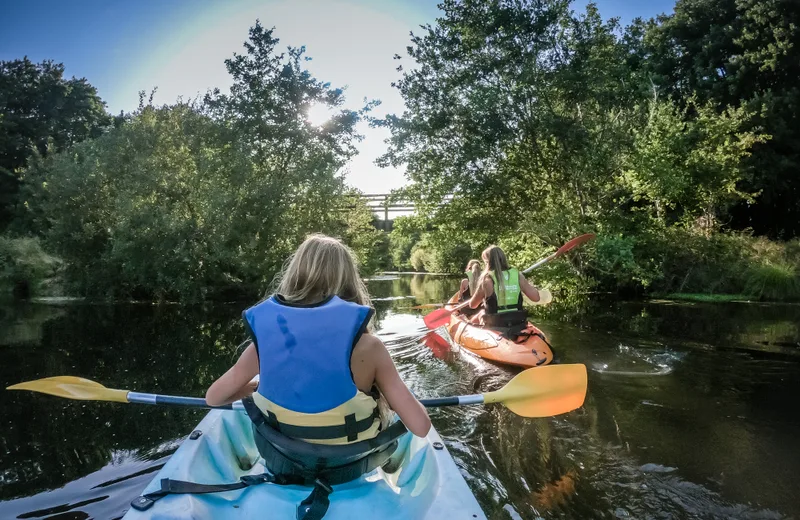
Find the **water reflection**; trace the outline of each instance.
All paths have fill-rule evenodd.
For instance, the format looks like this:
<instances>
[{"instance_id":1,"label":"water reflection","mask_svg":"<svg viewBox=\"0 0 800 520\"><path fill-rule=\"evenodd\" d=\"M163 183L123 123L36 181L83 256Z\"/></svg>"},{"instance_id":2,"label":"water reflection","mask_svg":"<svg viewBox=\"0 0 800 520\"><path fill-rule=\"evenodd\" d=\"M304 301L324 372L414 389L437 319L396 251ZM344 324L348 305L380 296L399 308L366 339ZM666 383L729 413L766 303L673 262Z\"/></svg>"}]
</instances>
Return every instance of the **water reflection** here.
<instances>
[{"instance_id":1,"label":"water reflection","mask_svg":"<svg viewBox=\"0 0 800 520\"><path fill-rule=\"evenodd\" d=\"M548 308L536 307L534 317L559 351L562 362L582 362L590 367L590 392L585 408L566 416L537 420L521 419L501 407L442 408L430 413L489 518L782 518L800 515L793 478L800 467L800 452L794 445L800 433L800 346L800 306L783 306L561 301ZM2 518L118 518L205 412L192 410L72 401L18 392L0 392L0 509ZM72 305L59 307L32 305L0 306L0 385L54 375L81 375L117 388L200 396L211 381L231 364L244 334L239 317L244 304L206 308ZM445 301L457 288L458 279L420 276L377 277L368 283L376 304L376 324L404 379L420 397L473 393L500 387L517 372L455 351L436 354L419 342L427 331L414 304Z\"/></svg>"}]
</instances>

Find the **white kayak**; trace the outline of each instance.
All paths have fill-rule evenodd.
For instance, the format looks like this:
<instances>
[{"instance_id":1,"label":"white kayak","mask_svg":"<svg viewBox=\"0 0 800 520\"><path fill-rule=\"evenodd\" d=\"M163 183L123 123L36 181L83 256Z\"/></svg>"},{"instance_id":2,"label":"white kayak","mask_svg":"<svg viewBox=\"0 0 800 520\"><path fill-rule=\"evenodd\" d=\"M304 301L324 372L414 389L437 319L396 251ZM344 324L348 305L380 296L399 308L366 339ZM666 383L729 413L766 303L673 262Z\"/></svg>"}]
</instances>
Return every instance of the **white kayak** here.
<instances>
[{"instance_id":1,"label":"white kayak","mask_svg":"<svg viewBox=\"0 0 800 520\"><path fill-rule=\"evenodd\" d=\"M482 519L486 518L437 432L433 428L425 439L408 434L403 435L388 467L400 468L390 473L378 468L354 481L334 486L325 520L366 519L469 519ZM196 427L202 434L194 439L187 438L141 494L159 491L161 479L167 478L206 484L236 483L243 475L257 475L267 472L256 447L250 420L243 411L227 410L212 410ZM129 510L122 520L249 519L261 518L295 519L298 504L309 495L310 487L265 483L238 490L200 495L169 495L157 500L147 511Z\"/></svg>"}]
</instances>

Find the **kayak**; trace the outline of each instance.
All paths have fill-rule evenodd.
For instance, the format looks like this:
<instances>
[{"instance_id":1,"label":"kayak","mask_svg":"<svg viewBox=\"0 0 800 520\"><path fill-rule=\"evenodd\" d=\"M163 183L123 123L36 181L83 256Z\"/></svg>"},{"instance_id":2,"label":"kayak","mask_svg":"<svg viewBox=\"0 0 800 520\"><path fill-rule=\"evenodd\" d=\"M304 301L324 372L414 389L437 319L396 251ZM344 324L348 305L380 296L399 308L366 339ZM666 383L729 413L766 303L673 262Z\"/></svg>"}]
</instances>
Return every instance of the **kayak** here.
<instances>
[{"instance_id":1,"label":"kayak","mask_svg":"<svg viewBox=\"0 0 800 520\"><path fill-rule=\"evenodd\" d=\"M513 340L506 337L499 332L476 325L470 323L468 318L459 313L452 313L447 329L450 335L456 343L468 351L482 358L499 363L523 367L532 367L549 365L553 360L554 354L543 332L528 322L519 339ZM451 308L458 304L457 294L448 303L447 307Z\"/></svg>"},{"instance_id":2,"label":"kayak","mask_svg":"<svg viewBox=\"0 0 800 520\"><path fill-rule=\"evenodd\" d=\"M329 508L323 520L341 520L355 518L396 519L487 519L436 431L432 428L426 439L406 433L398 441L398 447L385 469L377 469L351 482L333 486ZM165 478L208 484L232 483L247 475L258 475L266 471L256 447L250 419L242 410L211 410L158 473L142 494L152 493L160 489L160 481ZM201 495L168 495L157 501L146 511L129 510L122 520L244 519L259 518L295 519L297 506L310 493L311 487L265 483L242 489Z\"/></svg>"}]
</instances>

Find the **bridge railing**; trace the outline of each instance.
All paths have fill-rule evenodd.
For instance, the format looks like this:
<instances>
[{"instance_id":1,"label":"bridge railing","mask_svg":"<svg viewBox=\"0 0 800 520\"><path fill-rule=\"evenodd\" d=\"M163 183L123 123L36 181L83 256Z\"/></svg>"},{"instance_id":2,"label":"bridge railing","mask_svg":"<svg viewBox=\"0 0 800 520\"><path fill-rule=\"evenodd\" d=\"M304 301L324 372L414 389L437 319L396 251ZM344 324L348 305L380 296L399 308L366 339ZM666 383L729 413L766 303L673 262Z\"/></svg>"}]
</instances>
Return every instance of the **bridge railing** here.
<instances>
[{"instance_id":1,"label":"bridge railing","mask_svg":"<svg viewBox=\"0 0 800 520\"><path fill-rule=\"evenodd\" d=\"M414 202L409 200L397 199L392 200L392 194L359 194L353 196L366 204L379 219L378 227L387 231L391 230L393 219L389 216L396 217L398 213L408 214L416 212L416 206ZM451 195L442 203L446 203L453 199ZM355 202L352 207L355 207ZM351 206L344 206L346 208Z\"/></svg>"}]
</instances>

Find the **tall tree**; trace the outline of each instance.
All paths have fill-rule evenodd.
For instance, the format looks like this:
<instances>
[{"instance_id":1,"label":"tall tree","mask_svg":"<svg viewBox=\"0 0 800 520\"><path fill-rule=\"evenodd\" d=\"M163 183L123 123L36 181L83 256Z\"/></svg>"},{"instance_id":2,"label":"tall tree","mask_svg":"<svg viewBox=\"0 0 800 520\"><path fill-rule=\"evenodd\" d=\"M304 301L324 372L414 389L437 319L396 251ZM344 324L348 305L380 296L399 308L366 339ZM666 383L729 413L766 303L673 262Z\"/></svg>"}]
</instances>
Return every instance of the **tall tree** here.
<instances>
[{"instance_id":1,"label":"tall tree","mask_svg":"<svg viewBox=\"0 0 800 520\"><path fill-rule=\"evenodd\" d=\"M442 3L443 15L434 26L426 26L422 35L413 37L409 53L416 66L406 71L397 86L406 101L407 111L401 116L391 116L383 123L392 129L391 147L384 162L407 163L407 173L413 183L408 192L430 205L442 221L462 222L464 228L495 237L513 227L555 243L591 224L602 208L615 205L612 186L622 170L618 151L630 140L625 124L628 113L622 109L635 103L640 91L629 80L625 48L617 42L617 21L604 22L591 3L583 16L572 16L568 1L449 0ZM447 194L455 194L453 203L434 209Z\"/></svg>"},{"instance_id":2,"label":"tall tree","mask_svg":"<svg viewBox=\"0 0 800 520\"><path fill-rule=\"evenodd\" d=\"M747 161L751 174L741 189L760 194L753 202L743 203L736 208L732 224L736 227L751 227L759 234L785 238L800 235L800 86L796 83L800 73L800 11L796 0L678 0L673 14L648 22L635 22L639 45L638 52L645 57L639 64L658 86L678 100L685 102L691 98L714 102L722 110L726 107L746 107L757 115L749 123L750 129L761 129L772 138L756 147Z\"/></svg>"},{"instance_id":3,"label":"tall tree","mask_svg":"<svg viewBox=\"0 0 800 520\"><path fill-rule=\"evenodd\" d=\"M258 24L251 29L245 52L225 62L234 80L230 95L212 91L202 103L157 107L147 104L100 137L77 144L67 152L36 159L25 173L26 205L33 221L45 232L48 242L67 263L67 275L77 292L99 296L194 300L209 298L252 297L262 294L287 256L308 233L320 231L343 236L356 246L367 268L373 267L366 253L377 244L376 230L369 225L370 212L360 205L351 216L345 212L354 199L342 197L345 188L340 171L343 164L353 153L361 112L342 109L343 91L320 81L304 69L303 49L280 52L271 31ZM307 109L317 102L338 109L329 122L317 127L307 120Z\"/></svg>"},{"instance_id":4,"label":"tall tree","mask_svg":"<svg viewBox=\"0 0 800 520\"><path fill-rule=\"evenodd\" d=\"M110 121L103 102L98 95L96 89L83 78L64 79L64 65L50 61L35 64L26 57L20 60L0 61L0 230L6 227L13 217L18 199L20 171L35 151L44 154L50 149L60 151L77 142L100 135Z\"/></svg>"}]
</instances>

